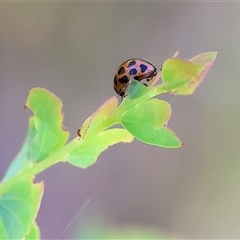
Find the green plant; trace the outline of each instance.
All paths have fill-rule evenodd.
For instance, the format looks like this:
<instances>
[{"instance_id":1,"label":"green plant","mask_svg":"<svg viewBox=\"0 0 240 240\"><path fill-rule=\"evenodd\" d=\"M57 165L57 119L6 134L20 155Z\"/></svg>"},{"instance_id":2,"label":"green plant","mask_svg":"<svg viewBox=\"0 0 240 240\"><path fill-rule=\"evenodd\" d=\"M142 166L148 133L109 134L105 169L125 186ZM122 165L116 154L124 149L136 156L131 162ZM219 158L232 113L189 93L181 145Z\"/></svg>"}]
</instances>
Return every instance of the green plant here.
<instances>
[{"instance_id":1,"label":"green plant","mask_svg":"<svg viewBox=\"0 0 240 240\"><path fill-rule=\"evenodd\" d=\"M171 107L169 103L155 97L166 92L170 92L174 94L187 95L192 94L203 79L216 57L217 52L208 52L196 56L188 61L178 58L177 55L165 61L163 65L162 70L150 84L149 88L135 80L131 81L128 90L128 96L118 105L117 97L112 97L105 101L90 117L86 119L79 131L79 136L67 143L70 133L62 128L63 116L61 111L62 107L62 101L50 92L42 88L35 88L30 91L25 107L33 111L33 115L29 120L28 134L20 152L12 162L0 185L0 239L17 239L21 238L32 239L40 239L40 232L35 221L40 206L43 193L43 183L33 183L34 176L60 161L69 163L81 168L87 168L96 162L99 154L112 145L121 142L131 142L135 138L145 143L167 148L177 148L182 146L181 142L178 138L166 125L170 118L171 112ZM161 77L163 81L160 85L154 85ZM123 128L112 127L120 124Z\"/></svg>"}]
</instances>

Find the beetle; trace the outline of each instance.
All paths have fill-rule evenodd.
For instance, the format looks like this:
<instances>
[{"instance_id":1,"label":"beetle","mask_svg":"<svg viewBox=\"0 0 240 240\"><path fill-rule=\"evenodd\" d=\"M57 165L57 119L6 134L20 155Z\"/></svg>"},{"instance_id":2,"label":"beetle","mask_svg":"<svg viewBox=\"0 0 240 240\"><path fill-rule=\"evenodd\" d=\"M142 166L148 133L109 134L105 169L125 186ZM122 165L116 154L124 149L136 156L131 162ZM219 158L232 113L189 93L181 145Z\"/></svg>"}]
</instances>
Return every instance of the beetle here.
<instances>
[{"instance_id":1,"label":"beetle","mask_svg":"<svg viewBox=\"0 0 240 240\"><path fill-rule=\"evenodd\" d=\"M144 79L148 81L150 81L153 77L157 75L157 69L152 63L147 60L143 59L132 58L122 63L117 70L117 73L115 74L114 81L114 90L122 97L126 96L126 93L128 85L132 79L134 79L140 81Z\"/></svg>"}]
</instances>

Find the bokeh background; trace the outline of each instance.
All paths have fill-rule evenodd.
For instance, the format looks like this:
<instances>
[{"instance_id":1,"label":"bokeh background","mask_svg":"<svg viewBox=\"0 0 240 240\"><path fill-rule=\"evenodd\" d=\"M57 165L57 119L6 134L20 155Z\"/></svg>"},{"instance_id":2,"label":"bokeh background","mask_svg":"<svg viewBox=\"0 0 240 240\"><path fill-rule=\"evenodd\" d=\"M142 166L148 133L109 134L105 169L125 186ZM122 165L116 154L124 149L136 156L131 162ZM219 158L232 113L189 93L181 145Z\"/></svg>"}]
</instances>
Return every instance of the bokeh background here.
<instances>
[{"instance_id":1,"label":"bokeh background","mask_svg":"<svg viewBox=\"0 0 240 240\"><path fill-rule=\"evenodd\" d=\"M136 140L130 144L119 144L110 148L100 156L97 163L87 169L79 169L67 164L57 164L39 175L36 179L45 181L45 193L37 221L40 227L43 239L65 239L76 236L88 238L91 231L104 226L104 230L113 225L120 229L124 226L140 226L154 229L174 238L240 238L240 95L240 3L154 2L149 1L143 2L90 2L11 2L0 3L0 156L1 161L0 176L3 176L8 166L21 147L27 131L29 113L22 111L29 91L32 87L45 87L62 99L65 117L64 124L71 133L71 139L75 137L76 131L87 117L95 111L103 101L115 94L113 87L113 77L118 66L125 60L135 57L148 59L159 68L165 60L179 50L180 56L187 59L203 52L218 50L219 54L212 68L201 85L193 95L184 97L178 96L166 96L172 105L173 114L168 126L173 129L185 144L181 149L164 149L143 144Z\"/></svg>"}]
</instances>

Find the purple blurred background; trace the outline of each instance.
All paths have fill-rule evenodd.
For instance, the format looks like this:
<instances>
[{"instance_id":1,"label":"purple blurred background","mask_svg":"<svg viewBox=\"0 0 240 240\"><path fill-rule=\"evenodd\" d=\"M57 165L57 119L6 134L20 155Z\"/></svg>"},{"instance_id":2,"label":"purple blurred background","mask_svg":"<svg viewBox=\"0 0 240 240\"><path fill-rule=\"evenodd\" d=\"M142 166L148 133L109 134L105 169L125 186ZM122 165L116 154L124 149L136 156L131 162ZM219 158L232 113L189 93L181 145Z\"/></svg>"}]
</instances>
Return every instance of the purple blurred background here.
<instances>
[{"instance_id":1,"label":"purple blurred background","mask_svg":"<svg viewBox=\"0 0 240 240\"><path fill-rule=\"evenodd\" d=\"M85 170L76 168L68 164L58 164L37 176L37 180L45 180L45 191L41 208L37 221L41 229L42 238L69 238L75 229L81 228L90 216L104 218L116 225L138 224L150 226L181 238L240 238L240 114L240 66L240 3L184 3L118 2L106 2L70 3L62 2L0 3L0 140L1 178L21 147L27 131L29 113L25 113L23 109L29 90L34 87L45 87L62 99L65 117L64 124L71 133L71 139L75 137L76 131L87 117L97 109L103 101L115 94L113 87L113 77L118 66L124 61L132 57L146 58L160 68L164 60L170 57L179 49L182 58L190 58L202 52L218 50L219 53L215 63L202 84L192 96L166 97L172 105L173 114L168 126L178 135L185 144L181 149L166 149L145 145L136 140L130 144L119 144L110 148L100 156L97 163ZM74 216L80 211L78 218L73 222ZM63 231L72 220L68 231Z\"/></svg>"}]
</instances>

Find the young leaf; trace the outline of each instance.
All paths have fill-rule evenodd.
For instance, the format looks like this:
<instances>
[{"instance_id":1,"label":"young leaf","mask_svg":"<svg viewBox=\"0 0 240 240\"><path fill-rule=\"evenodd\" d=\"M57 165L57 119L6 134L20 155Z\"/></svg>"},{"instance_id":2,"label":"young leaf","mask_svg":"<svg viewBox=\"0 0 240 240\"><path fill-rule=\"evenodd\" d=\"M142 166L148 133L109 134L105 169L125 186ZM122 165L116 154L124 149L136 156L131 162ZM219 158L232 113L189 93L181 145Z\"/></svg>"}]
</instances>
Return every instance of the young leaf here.
<instances>
[{"instance_id":1,"label":"young leaf","mask_svg":"<svg viewBox=\"0 0 240 240\"><path fill-rule=\"evenodd\" d=\"M197 55L189 60L191 62L195 64L198 64L206 66L211 66L215 60L218 52L216 51L212 51L214 52L208 52L202 53L198 55Z\"/></svg>"},{"instance_id":2,"label":"young leaf","mask_svg":"<svg viewBox=\"0 0 240 240\"><path fill-rule=\"evenodd\" d=\"M168 92L173 92L173 89L181 88L180 87L185 85L189 80L187 79L183 80L173 81L167 82L163 82L163 83L151 88L150 90L149 88L149 92L153 91L155 92L159 92L160 90L160 94Z\"/></svg>"},{"instance_id":3,"label":"young leaf","mask_svg":"<svg viewBox=\"0 0 240 240\"><path fill-rule=\"evenodd\" d=\"M82 126L80 130L80 134L81 138L83 138L93 132L96 128L98 126L116 109L118 105L118 101L116 97L114 96L105 101L90 117L86 119Z\"/></svg>"},{"instance_id":4,"label":"young leaf","mask_svg":"<svg viewBox=\"0 0 240 240\"><path fill-rule=\"evenodd\" d=\"M62 109L62 103L60 99L50 92L44 89L40 88L33 88L30 92L25 106L32 110L34 115L34 127L36 130L36 135L29 144L28 158L33 161L34 160L39 162L45 158L52 153L53 153L64 145L68 139L69 135L69 132L62 129L63 116L61 111Z\"/></svg>"},{"instance_id":5,"label":"young leaf","mask_svg":"<svg viewBox=\"0 0 240 240\"><path fill-rule=\"evenodd\" d=\"M166 83L178 81L186 81L185 84L172 90L173 94L185 95L189 95L193 93L202 81L213 63L217 55L217 52L205 52L207 53L200 54L196 56L188 61L174 57L166 60L163 66L162 74L163 82Z\"/></svg>"},{"instance_id":6,"label":"young leaf","mask_svg":"<svg viewBox=\"0 0 240 240\"><path fill-rule=\"evenodd\" d=\"M189 60L191 62L195 64L199 64L204 66L204 70L201 73L201 78L199 84L201 83L205 76L215 60L217 56L218 51L213 51L215 52L208 52L200 54L196 56Z\"/></svg>"},{"instance_id":7,"label":"young leaf","mask_svg":"<svg viewBox=\"0 0 240 240\"><path fill-rule=\"evenodd\" d=\"M182 144L172 131L165 127L165 123L166 124L170 118L171 113L171 109L170 105L165 101L154 98L137 105L129 111L122 117L122 121L121 123L123 127L131 133L134 137L143 142L146 143L163 147L169 148L173 148L180 147Z\"/></svg>"},{"instance_id":8,"label":"young leaf","mask_svg":"<svg viewBox=\"0 0 240 240\"><path fill-rule=\"evenodd\" d=\"M29 148L30 144L34 138L36 136L37 132L34 125L34 117L30 117L29 122L29 127L27 137L24 143L20 152L15 158L12 162L7 171L3 179L3 181L4 181L10 178L16 174L22 169L24 168L24 166L30 163L28 157L29 159Z\"/></svg>"},{"instance_id":9,"label":"young leaf","mask_svg":"<svg viewBox=\"0 0 240 240\"><path fill-rule=\"evenodd\" d=\"M132 80L128 86L128 95L127 95L130 99L137 98L144 94L148 91L148 87L143 84L140 82L136 80Z\"/></svg>"},{"instance_id":10,"label":"young leaf","mask_svg":"<svg viewBox=\"0 0 240 240\"><path fill-rule=\"evenodd\" d=\"M37 215L41 200L43 192L43 183L33 184L31 179L15 184L12 189L0 197L0 239L23 239L25 235L29 232L30 228L34 221Z\"/></svg>"},{"instance_id":11,"label":"young leaf","mask_svg":"<svg viewBox=\"0 0 240 240\"><path fill-rule=\"evenodd\" d=\"M84 140L81 143L81 139L79 142L79 146L72 151L69 155L67 161L72 164L78 167L82 168L86 168L95 163L100 153L107 149L110 146L120 142L129 142L133 141L133 137L129 132L124 129L111 129L100 133L100 134L92 136L91 138Z\"/></svg>"},{"instance_id":12,"label":"young leaf","mask_svg":"<svg viewBox=\"0 0 240 240\"><path fill-rule=\"evenodd\" d=\"M170 58L164 62L162 72L162 78L164 83L172 82L185 81L187 82L183 85L175 89L172 89L173 93L178 94L186 95L188 94L192 94L196 87L199 83L200 79L200 73L203 71L204 67L181 59L175 58Z\"/></svg>"}]
</instances>

